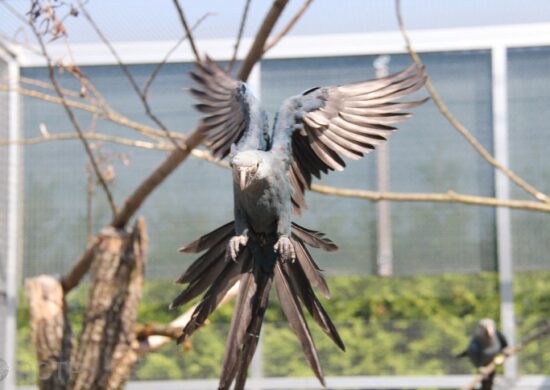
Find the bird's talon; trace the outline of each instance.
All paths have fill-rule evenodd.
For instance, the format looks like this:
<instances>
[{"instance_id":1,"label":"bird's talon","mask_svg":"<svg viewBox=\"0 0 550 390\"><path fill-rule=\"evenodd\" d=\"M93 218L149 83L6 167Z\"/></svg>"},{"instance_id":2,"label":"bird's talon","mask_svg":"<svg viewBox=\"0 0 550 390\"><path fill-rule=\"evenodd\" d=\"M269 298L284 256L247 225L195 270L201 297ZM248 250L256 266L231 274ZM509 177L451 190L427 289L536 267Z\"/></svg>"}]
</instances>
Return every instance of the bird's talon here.
<instances>
[{"instance_id":1,"label":"bird's talon","mask_svg":"<svg viewBox=\"0 0 550 390\"><path fill-rule=\"evenodd\" d=\"M287 259L288 260L294 261L295 257L295 251L293 245L291 241L288 237L283 235L284 236L280 236L277 242L274 246L275 251L279 253L281 261L284 263Z\"/></svg>"},{"instance_id":2,"label":"bird's talon","mask_svg":"<svg viewBox=\"0 0 550 390\"><path fill-rule=\"evenodd\" d=\"M237 256L240 251L240 246L246 246L249 238L245 235L238 236L233 236L229 241L227 245L225 260L227 261L230 260L237 262Z\"/></svg>"}]
</instances>

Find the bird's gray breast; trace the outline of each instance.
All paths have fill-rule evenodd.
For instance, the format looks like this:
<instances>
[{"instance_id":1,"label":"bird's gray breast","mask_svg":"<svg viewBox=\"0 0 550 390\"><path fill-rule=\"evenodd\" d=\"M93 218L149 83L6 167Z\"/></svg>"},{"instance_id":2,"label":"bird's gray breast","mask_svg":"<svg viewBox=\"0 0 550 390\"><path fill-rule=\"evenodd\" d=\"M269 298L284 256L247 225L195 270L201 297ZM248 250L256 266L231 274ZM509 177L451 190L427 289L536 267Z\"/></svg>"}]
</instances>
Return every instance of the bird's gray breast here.
<instances>
[{"instance_id":1,"label":"bird's gray breast","mask_svg":"<svg viewBox=\"0 0 550 390\"><path fill-rule=\"evenodd\" d=\"M246 215L249 226L257 233L275 233L280 214L288 206L286 202L290 202L290 187L284 178L271 177L268 179L264 179L252 185L248 188L241 192L238 188L234 190L238 192L237 196Z\"/></svg>"}]
</instances>

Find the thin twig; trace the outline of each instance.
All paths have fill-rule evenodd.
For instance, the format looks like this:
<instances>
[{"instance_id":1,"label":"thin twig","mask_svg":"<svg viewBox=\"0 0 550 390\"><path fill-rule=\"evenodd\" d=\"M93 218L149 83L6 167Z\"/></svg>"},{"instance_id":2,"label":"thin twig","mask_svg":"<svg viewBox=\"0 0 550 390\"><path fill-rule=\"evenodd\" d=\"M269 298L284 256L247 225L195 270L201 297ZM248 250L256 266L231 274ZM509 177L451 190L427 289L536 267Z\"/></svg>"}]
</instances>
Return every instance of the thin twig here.
<instances>
[{"instance_id":1,"label":"thin twig","mask_svg":"<svg viewBox=\"0 0 550 390\"><path fill-rule=\"evenodd\" d=\"M534 332L534 333L523 340L518 345L506 347L502 353L498 355L487 365L479 369L479 372L470 383L463 388L463 390L474 390L483 380L487 378L495 371L498 366L503 364L506 359L522 351L530 343L550 335L550 323L547 323Z\"/></svg>"},{"instance_id":2,"label":"thin twig","mask_svg":"<svg viewBox=\"0 0 550 390\"><path fill-rule=\"evenodd\" d=\"M442 114L449 122L474 148L486 161L505 175L520 188L534 197L541 202L550 203L550 198L546 195L531 185L497 160L489 152L471 133L468 129L457 120L444 103L428 77L426 81L425 85L434 102ZM396 10L396 14L401 32L406 43L408 53L416 64L422 65L421 60L417 53L413 50L409 36L403 22L400 5L400 0L395 0Z\"/></svg>"},{"instance_id":3,"label":"thin twig","mask_svg":"<svg viewBox=\"0 0 550 390\"><path fill-rule=\"evenodd\" d=\"M273 47L293 28L297 21L301 18L313 1L314 0L305 0L301 7L291 19L273 39L265 44L263 49L264 53L265 53Z\"/></svg>"},{"instance_id":4,"label":"thin twig","mask_svg":"<svg viewBox=\"0 0 550 390\"><path fill-rule=\"evenodd\" d=\"M32 85L33 86L44 89L49 89L54 90L52 84L39 80L22 76L20 78L19 76L19 81L24 84ZM65 96L69 96L77 98L80 98L80 93L76 91L67 89L62 87L62 91Z\"/></svg>"},{"instance_id":5,"label":"thin twig","mask_svg":"<svg viewBox=\"0 0 550 390\"><path fill-rule=\"evenodd\" d=\"M150 86L151 86L158 74L162 68L166 63L175 50L188 38L187 33L178 40L178 41L166 54L162 61L156 65L154 69L150 75L144 83L143 90L143 97L147 98ZM215 14L211 12L208 12L198 19L195 23L191 28L191 31L193 31L208 17Z\"/></svg>"},{"instance_id":6,"label":"thin twig","mask_svg":"<svg viewBox=\"0 0 550 390\"><path fill-rule=\"evenodd\" d=\"M87 132L83 134L85 139L92 141L101 141L124 145L127 146L153 150L164 150L166 151L173 150L173 146L164 142L155 143L144 141L109 135L101 133L89 133ZM0 146L11 144L28 145L32 145L49 142L69 140L72 140L80 138L78 134L68 133L60 133L56 134L50 134L46 136L41 136L30 138L11 141L4 139L0 139Z\"/></svg>"},{"instance_id":7,"label":"thin twig","mask_svg":"<svg viewBox=\"0 0 550 390\"><path fill-rule=\"evenodd\" d=\"M46 58L48 70L48 74L54 88L59 97L64 108L84 147L97 178L101 185L104 191L111 209L113 216L118 212L111 192L95 159L92 151L84 135L84 133L73 111L66 102L63 92L57 81L51 58L48 53L45 45L41 36L33 22L29 20L29 25L37 39L44 57Z\"/></svg>"},{"instance_id":8,"label":"thin twig","mask_svg":"<svg viewBox=\"0 0 550 390\"><path fill-rule=\"evenodd\" d=\"M137 82L130 71L127 65L122 60L117 52L111 43L103 33L89 13L81 0L78 0L79 6L86 19L99 37L107 47L116 60L118 64L129 81L132 87L139 98L144 108L146 115L158 126L165 131L166 135L174 145L174 146L179 147L179 143L175 139L171 137L170 133L164 123L154 114L146 97L140 88Z\"/></svg>"},{"instance_id":9,"label":"thin twig","mask_svg":"<svg viewBox=\"0 0 550 390\"><path fill-rule=\"evenodd\" d=\"M188 38L190 45L195 57L196 63L201 63L201 58L196 46L191 30L187 22L182 8L177 0L173 0L174 5L178 13L180 21Z\"/></svg>"},{"instance_id":10,"label":"thin twig","mask_svg":"<svg viewBox=\"0 0 550 390\"><path fill-rule=\"evenodd\" d=\"M84 137L89 140L113 143L127 146L150 150L169 151L174 151L173 145L163 142L154 143L99 133L85 133ZM43 143L59 141L74 140L79 138L78 134L68 133L59 133L57 134L50 134L46 136L41 136L13 141L5 139L0 139L0 147L12 144L23 145L34 145ZM207 151L196 149L192 149L191 154L195 157L213 163L224 168L228 168L228 164L224 161L216 159Z\"/></svg>"},{"instance_id":11,"label":"thin twig","mask_svg":"<svg viewBox=\"0 0 550 390\"><path fill-rule=\"evenodd\" d=\"M234 46L233 53L231 58L227 65L226 70L230 73L235 63L238 51L242 38L248 14L250 4L252 0L245 0L245 4L242 15L236 40Z\"/></svg>"},{"instance_id":12,"label":"thin twig","mask_svg":"<svg viewBox=\"0 0 550 390\"><path fill-rule=\"evenodd\" d=\"M275 0L273 3L271 8L265 18L257 33L253 43L247 55L242 62L238 74L238 78L241 80L246 81L255 64L260 60L264 53L263 49L268 38L275 24L279 18L287 4L289 0Z\"/></svg>"},{"instance_id":13,"label":"thin twig","mask_svg":"<svg viewBox=\"0 0 550 390\"><path fill-rule=\"evenodd\" d=\"M65 98L65 102L69 107L96 114L103 119L109 120L110 121L135 130L146 136L156 139L158 139L166 136L166 132L145 125L131 120L124 116L116 112L110 108L106 111L94 105L81 102ZM0 91L8 91L12 90L24 95L45 101L56 104L63 104L63 100L57 96L52 95L37 91L20 87L12 89L6 84L0 84ZM170 131L169 134L174 138L183 140L186 139L186 135L176 132Z\"/></svg>"}]
</instances>

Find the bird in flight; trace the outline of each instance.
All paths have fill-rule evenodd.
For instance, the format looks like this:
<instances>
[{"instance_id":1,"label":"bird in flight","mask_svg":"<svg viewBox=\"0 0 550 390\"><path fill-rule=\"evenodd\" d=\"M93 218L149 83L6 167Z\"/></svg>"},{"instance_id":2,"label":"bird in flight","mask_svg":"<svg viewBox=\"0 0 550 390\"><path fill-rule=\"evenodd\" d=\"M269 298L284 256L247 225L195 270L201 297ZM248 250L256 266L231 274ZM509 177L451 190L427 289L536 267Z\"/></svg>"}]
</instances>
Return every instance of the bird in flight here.
<instances>
[{"instance_id":1,"label":"bird in flight","mask_svg":"<svg viewBox=\"0 0 550 390\"><path fill-rule=\"evenodd\" d=\"M221 159L229 155L234 187L234 220L207 234L180 250L187 253L206 252L195 261L177 281L189 285L172 302L171 307L179 306L202 294L201 300L178 341L183 341L202 325L234 284L239 283L239 292L229 331L218 389L229 389L234 380L236 389L243 389L249 365L257 345L271 286L274 281L282 309L291 327L298 337L310 366L321 383L325 384L319 358L303 312L304 306L324 332L344 351L344 344L335 327L316 296L314 289L329 298L329 290L321 271L314 261L307 247L319 248L326 251L334 251L338 247L322 233L302 227L292 221L292 214L300 214L306 208L305 193L311 186L312 178L345 168L343 157L358 160L384 142L396 128L391 125L412 117L405 110L422 104L426 99L404 102L397 100L418 90L424 85L426 77L423 67L413 65L398 73L383 78L332 87L312 88L283 102L271 127L266 113L245 83L234 79L208 57L190 73L197 86L189 91L200 103L195 106L203 114L202 125L207 144L214 156Z\"/></svg>"},{"instance_id":2,"label":"bird in flight","mask_svg":"<svg viewBox=\"0 0 550 390\"><path fill-rule=\"evenodd\" d=\"M475 329L472 337L466 350L457 355L456 358L468 357L473 365L478 369L488 365L492 362L497 355L501 354L508 345L506 338L496 327L495 320L486 318L479 321ZM493 387L493 383L496 372L494 371L481 381L481 390L491 390Z\"/></svg>"}]
</instances>

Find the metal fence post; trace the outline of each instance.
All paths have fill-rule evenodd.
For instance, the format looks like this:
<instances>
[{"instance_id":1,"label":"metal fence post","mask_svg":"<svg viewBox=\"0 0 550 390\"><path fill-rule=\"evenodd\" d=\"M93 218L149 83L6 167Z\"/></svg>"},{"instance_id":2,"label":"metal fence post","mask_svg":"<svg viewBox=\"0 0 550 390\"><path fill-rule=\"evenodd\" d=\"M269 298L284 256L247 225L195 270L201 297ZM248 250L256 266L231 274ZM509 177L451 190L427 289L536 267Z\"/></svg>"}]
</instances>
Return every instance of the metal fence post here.
<instances>
[{"instance_id":1,"label":"metal fence post","mask_svg":"<svg viewBox=\"0 0 550 390\"><path fill-rule=\"evenodd\" d=\"M513 265L512 252L510 208L496 208L496 217L498 269L500 289L500 313L502 329L510 344L515 344L516 322L515 317L513 295ZM491 53L492 65L492 90L494 151L496 159L504 165L509 167L507 105L507 49L505 45L493 46ZM495 193L496 197L504 199L510 198L510 182L501 172L495 171ZM516 356L508 358L504 366L505 377L511 379L517 377L518 362Z\"/></svg>"},{"instance_id":2,"label":"metal fence post","mask_svg":"<svg viewBox=\"0 0 550 390\"><path fill-rule=\"evenodd\" d=\"M7 182L6 252L4 273L5 281L4 302L5 317L2 339L4 339L3 348L0 352L0 356L3 360L3 370L8 369L7 375L0 383L0 387L4 390L14 390L16 386L16 324L17 306L18 266L20 255L20 169L20 146L13 144L8 147ZM19 138L19 95L16 89L19 81L19 66L15 57L0 48L0 57L7 65L8 69L7 73L10 89L8 93L8 140L13 141Z\"/></svg>"},{"instance_id":3,"label":"metal fence post","mask_svg":"<svg viewBox=\"0 0 550 390\"><path fill-rule=\"evenodd\" d=\"M377 272L378 276L391 276L393 272L392 228L391 227L391 214L390 203L387 201L379 201L377 205ZM390 182L389 151L388 144L383 144L378 147L376 154L377 168L377 190L381 192L389 192ZM373 63L376 73L376 78L388 77L390 56L378 56Z\"/></svg>"}]
</instances>

